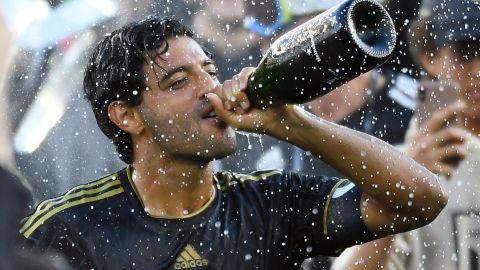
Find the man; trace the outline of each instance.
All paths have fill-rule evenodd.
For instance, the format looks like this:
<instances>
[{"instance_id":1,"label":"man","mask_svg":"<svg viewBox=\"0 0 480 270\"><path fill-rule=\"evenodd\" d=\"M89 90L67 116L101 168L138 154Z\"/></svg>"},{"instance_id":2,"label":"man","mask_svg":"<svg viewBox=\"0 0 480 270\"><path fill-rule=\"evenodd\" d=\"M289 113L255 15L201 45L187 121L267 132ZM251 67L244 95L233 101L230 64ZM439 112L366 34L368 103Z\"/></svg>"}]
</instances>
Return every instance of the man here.
<instances>
[{"instance_id":1,"label":"man","mask_svg":"<svg viewBox=\"0 0 480 270\"><path fill-rule=\"evenodd\" d=\"M335 264L334 269L366 269L370 270L377 269L436 269L461 270L480 269L480 254L478 233L480 229L480 210L478 193L480 184L480 44L480 3L475 1L437 0L425 1L419 17L411 26L411 49L418 63L429 76L423 81L426 103L421 102L407 134L405 146L407 153L413 158L438 175L451 201L434 222L418 230L383 239L346 251ZM432 77L436 80L437 89L433 89ZM441 93L447 91L456 91L456 93Z\"/></svg>"},{"instance_id":2,"label":"man","mask_svg":"<svg viewBox=\"0 0 480 270\"><path fill-rule=\"evenodd\" d=\"M39 204L35 212L22 226L21 232L32 244L44 249L56 248L65 254L75 268L86 269L294 269L306 258L318 255L338 255L345 247L371 240L379 236L413 229L431 222L446 204L447 198L432 173L380 140L320 119L293 105L279 105L262 109L251 107L245 93L247 80L253 69L247 68L221 85L216 78L216 68L209 54L203 50L190 30L175 20L150 18L143 21L130 24L114 32L97 45L86 68L84 84L86 97L90 102L100 127L116 146L122 159L130 165L125 169L99 180L76 187L62 196ZM247 132L265 133L294 144L322 158L352 180L302 176L277 170L259 171L249 174L213 173L211 161L235 152L235 129Z\"/></svg>"}]
</instances>

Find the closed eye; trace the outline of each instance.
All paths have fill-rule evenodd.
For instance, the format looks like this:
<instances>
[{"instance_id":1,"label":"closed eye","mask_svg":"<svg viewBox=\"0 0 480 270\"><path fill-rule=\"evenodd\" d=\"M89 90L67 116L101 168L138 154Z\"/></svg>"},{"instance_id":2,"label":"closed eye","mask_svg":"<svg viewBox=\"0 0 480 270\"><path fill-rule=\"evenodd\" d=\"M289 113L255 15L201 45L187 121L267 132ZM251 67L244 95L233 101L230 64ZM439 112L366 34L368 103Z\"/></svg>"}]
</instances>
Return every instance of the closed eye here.
<instances>
[{"instance_id":1,"label":"closed eye","mask_svg":"<svg viewBox=\"0 0 480 270\"><path fill-rule=\"evenodd\" d=\"M180 79L173 82L169 87L169 88L174 90L179 89L183 87L188 83L188 79L186 78L182 79Z\"/></svg>"}]
</instances>

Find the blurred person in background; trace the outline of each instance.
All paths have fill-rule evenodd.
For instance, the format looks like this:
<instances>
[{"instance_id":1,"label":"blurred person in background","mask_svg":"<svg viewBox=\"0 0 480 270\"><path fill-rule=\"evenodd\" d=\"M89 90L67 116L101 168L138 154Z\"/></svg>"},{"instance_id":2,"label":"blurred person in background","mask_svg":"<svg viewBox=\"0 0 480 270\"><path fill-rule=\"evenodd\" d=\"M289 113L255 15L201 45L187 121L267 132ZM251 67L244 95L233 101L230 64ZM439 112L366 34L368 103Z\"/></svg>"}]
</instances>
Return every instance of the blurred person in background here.
<instances>
[{"instance_id":1,"label":"blurred person in background","mask_svg":"<svg viewBox=\"0 0 480 270\"><path fill-rule=\"evenodd\" d=\"M0 109L0 124L2 127L0 130L0 229L0 269L15 269L16 264L15 260L18 250L16 244L17 236L16 229L21 219L28 210L28 205L30 202L30 191L20 180L14 173L15 169L9 124L7 116L8 90L4 85L6 78L7 68L14 52L14 44L11 36L5 23L2 9L0 9Z\"/></svg>"},{"instance_id":2,"label":"blurred person in background","mask_svg":"<svg viewBox=\"0 0 480 270\"><path fill-rule=\"evenodd\" d=\"M151 13L171 16L190 24L192 16L206 5L206 1L134 0L103 0L99 1L81 0L56 0L52 1L40 0L0 1L6 12L6 24L12 33L12 40L17 52L12 58L11 65L6 66L5 83L7 89L14 89L7 92L10 106L1 108L8 111L8 120L13 134L10 153L14 158L18 170L28 179L36 179L31 183L35 201L58 195L65 190L79 184L78 174L90 178L98 178L106 172L122 168L122 163L115 152L115 147L105 138L95 135L101 132L96 124L95 119L81 93L81 76L90 46L118 25L142 18Z\"/></svg>"},{"instance_id":3,"label":"blurred person in background","mask_svg":"<svg viewBox=\"0 0 480 270\"><path fill-rule=\"evenodd\" d=\"M331 121L375 136L394 145L402 143L415 105L415 91L417 87L418 71L407 48L407 36L409 23L417 16L421 0L386 0L381 1L391 16L398 34L396 47L389 60L380 67L358 77L339 88L339 91L334 91L310 103L312 112Z\"/></svg>"},{"instance_id":4,"label":"blurred person in background","mask_svg":"<svg viewBox=\"0 0 480 270\"><path fill-rule=\"evenodd\" d=\"M20 221L29 211L29 207L32 202L32 192L30 184L22 177L19 174L16 168L13 155L12 142L12 135L10 131L10 119L8 119L9 95L10 89L5 83L10 62L14 57L16 50L14 40L5 22L3 14L4 10L0 7L0 125L2 128L0 130L0 221L0 269L5 270L32 270L69 269L62 257L57 255L53 257L31 250L22 250L18 242L20 236L18 232L18 228Z\"/></svg>"},{"instance_id":5,"label":"blurred person in background","mask_svg":"<svg viewBox=\"0 0 480 270\"><path fill-rule=\"evenodd\" d=\"M97 1L75 0L68 1L23 0L0 2L7 12L6 19L7 25L12 33L17 52L9 68L6 86L10 90L8 94L9 102L8 113L12 131L12 143L17 169L22 175L31 181L34 200L41 200L58 194L64 190L78 184L76 176L79 174L100 177L106 169L119 168L121 162L114 153L114 147L107 141L94 135L100 131L96 125L94 118L81 94L82 67L87 59L86 51L89 45L99 38L118 20L128 17L125 13L120 11L115 1L107 0Z\"/></svg>"},{"instance_id":6,"label":"blurred person in background","mask_svg":"<svg viewBox=\"0 0 480 270\"><path fill-rule=\"evenodd\" d=\"M12 170L15 168L11 136L10 122L8 118L8 98L9 88L4 85L6 85L8 70L10 63L15 54L15 48L12 36L5 22L5 19L3 15L4 11L0 4L0 122L2 127L0 130L0 166Z\"/></svg>"},{"instance_id":7,"label":"blurred person in background","mask_svg":"<svg viewBox=\"0 0 480 270\"><path fill-rule=\"evenodd\" d=\"M479 197L480 185L480 13L480 5L479 1L461 0L427 0L418 20L412 23L410 35L410 46L425 74L422 83L424 90L418 93L431 105L419 106L415 118L411 122L404 147L407 154L440 176L450 198L448 205L435 221L421 229L376 241L357 247L353 247L344 252L333 269L389 269L428 269L469 270L480 269L480 201ZM438 88L430 92L426 91L434 85ZM450 95L441 91L454 91ZM438 83L431 84L432 79Z\"/></svg>"},{"instance_id":8,"label":"blurred person in background","mask_svg":"<svg viewBox=\"0 0 480 270\"><path fill-rule=\"evenodd\" d=\"M126 268L163 269L255 269L295 269L306 257L318 255L338 255L345 247L397 231L403 231L423 226L435 218L448 201L433 174L383 141L321 119L294 105L273 105L264 109L251 107L244 90L253 68L245 68L236 76L220 85L214 62L189 29L173 19L150 18L142 21L131 23L105 37L96 47L87 63L84 81L86 95L102 130L115 144L122 160L129 164L124 169L93 182L78 186L60 197L42 202L22 226L21 232L29 242L43 250L57 249L68 257L71 264L77 268L121 269ZM279 170L266 170L243 174L213 171L211 161L232 154L236 147L234 128L251 133L264 133L292 143L323 157L334 167L352 180L305 175ZM409 193L414 191L419 196L409 199Z\"/></svg>"}]
</instances>

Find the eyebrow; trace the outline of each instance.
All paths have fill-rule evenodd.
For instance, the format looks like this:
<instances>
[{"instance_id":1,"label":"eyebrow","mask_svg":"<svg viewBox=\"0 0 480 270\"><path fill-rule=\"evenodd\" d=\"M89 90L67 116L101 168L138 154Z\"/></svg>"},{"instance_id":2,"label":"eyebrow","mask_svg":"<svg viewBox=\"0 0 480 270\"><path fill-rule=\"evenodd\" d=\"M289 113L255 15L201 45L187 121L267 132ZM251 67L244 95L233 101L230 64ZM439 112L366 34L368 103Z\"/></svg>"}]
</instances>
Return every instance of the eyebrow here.
<instances>
[{"instance_id":1,"label":"eyebrow","mask_svg":"<svg viewBox=\"0 0 480 270\"><path fill-rule=\"evenodd\" d=\"M190 65L181 65L183 66L176 67L170 70L168 70L164 69L165 73L165 74L160 80L160 82L167 80L173 76L175 74L179 72L186 71L190 68ZM202 63L202 67L204 67L208 65L212 65L216 66L214 61L211 59L204 59Z\"/></svg>"}]
</instances>

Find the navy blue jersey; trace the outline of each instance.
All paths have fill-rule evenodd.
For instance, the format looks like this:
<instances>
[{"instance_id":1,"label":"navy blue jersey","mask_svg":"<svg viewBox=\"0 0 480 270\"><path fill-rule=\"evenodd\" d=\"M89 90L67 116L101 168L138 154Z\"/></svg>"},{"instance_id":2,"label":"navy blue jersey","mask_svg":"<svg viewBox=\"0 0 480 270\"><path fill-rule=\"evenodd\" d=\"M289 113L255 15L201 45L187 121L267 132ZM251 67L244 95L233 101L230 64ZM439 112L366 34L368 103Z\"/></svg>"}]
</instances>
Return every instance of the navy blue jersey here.
<instances>
[{"instance_id":1,"label":"navy blue jersey","mask_svg":"<svg viewBox=\"0 0 480 270\"><path fill-rule=\"evenodd\" d=\"M345 179L305 176L277 170L258 171L248 174L220 172L215 175L215 193L211 200L200 212L182 219L155 218L147 215L132 184L129 167L116 173L88 184L77 186L62 196L40 203L33 214L25 220L20 232L26 237L28 243L44 250L55 249L64 254L74 268L81 269L296 269L305 258L321 255L338 255L344 248L373 239L362 221L359 209L361 193L351 182Z\"/></svg>"}]
</instances>

